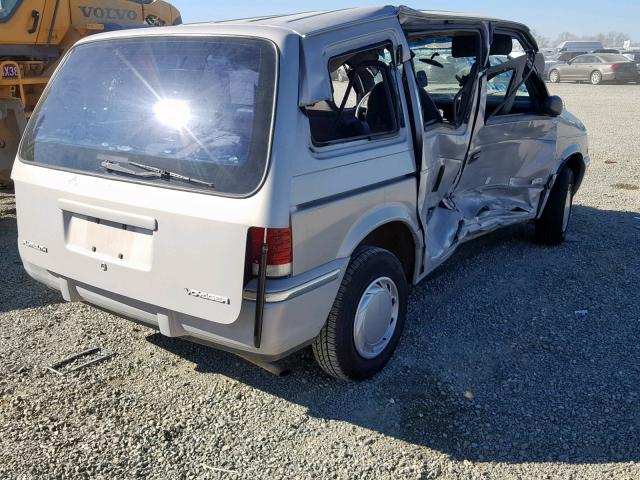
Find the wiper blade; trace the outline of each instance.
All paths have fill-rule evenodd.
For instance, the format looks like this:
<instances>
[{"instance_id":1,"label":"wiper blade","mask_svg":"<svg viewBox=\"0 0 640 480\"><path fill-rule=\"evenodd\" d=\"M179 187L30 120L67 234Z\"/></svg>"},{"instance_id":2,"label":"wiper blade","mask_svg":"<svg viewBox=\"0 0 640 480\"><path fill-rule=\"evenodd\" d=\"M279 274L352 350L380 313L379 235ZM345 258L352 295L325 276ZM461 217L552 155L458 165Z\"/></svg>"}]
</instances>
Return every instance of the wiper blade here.
<instances>
[{"instance_id":1,"label":"wiper blade","mask_svg":"<svg viewBox=\"0 0 640 480\"><path fill-rule=\"evenodd\" d=\"M120 163L111 161L103 161L100 165L109 171L113 171L143 177L151 177L160 178L161 176L159 173L147 170L140 171L131 169Z\"/></svg>"},{"instance_id":2,"label":"wiper blade","mask_svg":"<svg viewBox=\"0 0 640 480\"><path fill-rule=\"evenodd\" d=\"M216 186L212 183L199 179L182 175L171 171L143 164L137 162L129 161L125 164L109 160L106 160L101 163L101 166L109 171L113 171L132 175L147 178L153 177L160 178L171 178L181 180L186 182L198 184L213 188ZM135 170L130 168L126 165L130 165L136 167L141 170Z\"/></svg>"}]
</instances>

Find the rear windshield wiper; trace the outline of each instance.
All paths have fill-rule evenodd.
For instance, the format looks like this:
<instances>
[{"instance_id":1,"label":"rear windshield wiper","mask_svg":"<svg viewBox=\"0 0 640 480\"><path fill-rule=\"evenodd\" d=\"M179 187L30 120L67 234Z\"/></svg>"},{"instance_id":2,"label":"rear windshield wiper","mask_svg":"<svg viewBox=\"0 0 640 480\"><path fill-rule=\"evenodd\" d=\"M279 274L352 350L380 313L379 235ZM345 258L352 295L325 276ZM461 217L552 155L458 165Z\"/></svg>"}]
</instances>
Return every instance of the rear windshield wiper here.
<instances>
[{"instance_id":1,"label":"rear windshield wiper","mask_svg":"<svg viewBox=\"0 0 640 480\"><path fill-rule=\"evenodd\" d=\"M212 188L214 188L214 184L203 180L186 176L167 170L131 161L128 161L124 164L119 162L108 160L101 162L101 166L107 170L141 177L150 178L152 177L157 178L169 179L171 178L202 185ZM129 165L138 168L139 170L129 168Z\"/></svg>"}]
</instances>

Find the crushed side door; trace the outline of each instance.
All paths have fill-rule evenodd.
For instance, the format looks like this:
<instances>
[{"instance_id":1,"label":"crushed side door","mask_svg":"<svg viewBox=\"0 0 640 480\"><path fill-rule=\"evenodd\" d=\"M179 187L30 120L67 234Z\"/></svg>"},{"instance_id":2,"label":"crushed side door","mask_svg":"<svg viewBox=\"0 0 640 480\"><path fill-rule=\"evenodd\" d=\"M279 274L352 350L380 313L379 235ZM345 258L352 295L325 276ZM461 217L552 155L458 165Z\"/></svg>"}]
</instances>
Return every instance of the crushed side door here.
<instances>
[{"instance_id":1,"label":"crushed side door","mask_svg":"<svg viewBox=\"0 0 640 480\"><path fill-rule=\"evenodd\" d=\"M520 57L510 59L498 65L485 67L479 73L480 92L475 125L468 152L454 180L446 191L439 190L432 193L427 202L430 207L427 223L426 247L427 251L427 271L434 268L451 255L459 243L512 223L535 218L539 204L540 196L548 184L550 172L556 157L556 120L537 112L514 112L524 85L532 75L538 75L539 59L533 47ZM487 89L490 81L509 72L510 80L505 87L503 100L497 105L488 105Z\"/></svg>"}]
</instances>

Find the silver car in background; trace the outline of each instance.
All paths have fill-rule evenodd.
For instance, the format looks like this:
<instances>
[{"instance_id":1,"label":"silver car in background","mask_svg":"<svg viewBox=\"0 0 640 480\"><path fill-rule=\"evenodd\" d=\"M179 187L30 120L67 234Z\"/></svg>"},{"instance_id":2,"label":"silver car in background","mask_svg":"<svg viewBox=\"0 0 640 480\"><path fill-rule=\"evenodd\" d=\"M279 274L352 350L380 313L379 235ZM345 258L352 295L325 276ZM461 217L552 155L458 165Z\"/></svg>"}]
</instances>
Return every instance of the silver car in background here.
<instances>
[{"instance_id":1,"label":"silver car in background","mask_svg":"<svg viewBox=\"0 0 640 480\"><path fill-rule=\"evenodd\" d=\"M589 53L586 51L577 52L571 51L565 52L557 53L551 56L545 57L545 65L544 76L545 80L549 80L549 75L551 71L556 66L560 64L565 64L572 60L578 56L583 55Z\"/></svg>"},{"instance_id":2,"label":"silver car in background","mask_svg":"<svg viewBox=\"0 0 640 480\"><path fill-rule=\"evenodd\" d=\"M594 85L598 85L604 82L637 82L640 80L636 64L623 55L619 54L585 54L577 57L565 64L556 64L549 72L549 80L553 83L564 81L591 82Z\"/></svg>"}]
</instances>

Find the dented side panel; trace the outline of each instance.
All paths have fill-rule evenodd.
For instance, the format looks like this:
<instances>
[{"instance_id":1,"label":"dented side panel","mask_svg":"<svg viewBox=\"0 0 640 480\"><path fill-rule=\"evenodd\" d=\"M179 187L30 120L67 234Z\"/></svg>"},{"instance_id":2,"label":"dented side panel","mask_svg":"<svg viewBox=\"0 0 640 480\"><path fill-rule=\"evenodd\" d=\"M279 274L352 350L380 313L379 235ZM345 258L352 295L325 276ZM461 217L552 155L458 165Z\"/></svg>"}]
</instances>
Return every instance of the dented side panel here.
<instances>
[{"instance_id":1,"label":"dented side panel","mask_svg":"<svg viewBox=\"0 0 640 480\"><path fill-rule=\"evenodd\" d=\"M478 94L468 125L460 126L457 131L438 127L424 133L421 187L428 192L421 203L421 218L425 227L425 255L423 274L427 274L452 255L459 244L507 225L536 218L540 204L550 185L550 181L559 164L558 139L558 126L563 120L540 114L507 114L510 110L526 65L535 68L534 62L522 57L498 68L481 71L477 79ZM494 116L487 115L487 82L495 75L510 68L515 70L516 80L511 83L503 104L499 110L503 114Z\"/></svg>"}]
</instances>

